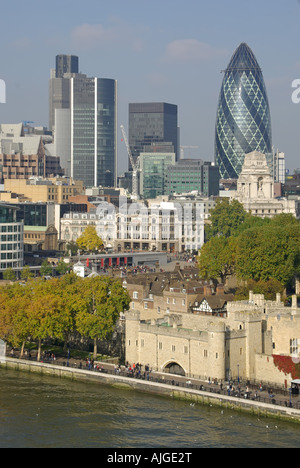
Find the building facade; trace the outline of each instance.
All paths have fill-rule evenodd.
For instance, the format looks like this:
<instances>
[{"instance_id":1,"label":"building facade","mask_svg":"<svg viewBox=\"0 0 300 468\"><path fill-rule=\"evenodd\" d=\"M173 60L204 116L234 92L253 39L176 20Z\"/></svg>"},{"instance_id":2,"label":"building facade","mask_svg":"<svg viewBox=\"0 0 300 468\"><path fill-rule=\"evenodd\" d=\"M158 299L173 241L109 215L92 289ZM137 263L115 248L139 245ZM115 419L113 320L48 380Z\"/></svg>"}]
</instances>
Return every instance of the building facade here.
<instances>
[{"instance_id":1,"label":"building facade","mask_svg":"<svg viewBox=\"0 0 300 468\"><path fill-rule=\"evenodd\" d=\"M251 212L252 215L262 217L271 217L283 213L291 213L294 217L299 217L298 208L298 202L295 200L282 197L274 198L274 181L265 155L256 151L246 155L244 161L241 173L237 181L237 189L233 196L243 205L245 210Z\"/></svg>"},{"instance_id":2,"label":"building facade","mask_svg":"<svg viewBox=\"0 0 300 468\"><path fill-rule=\"evenodd\" d=\"M56 55L56 68L50 70L49 91L49 130L54 131L56 126L55 119L55 109L70 109L70 82L69 78L70 74L77 74L79 70L79 60L77 56L69 55Z\"/></svg>"},{"instance_id":3,"label":"building facade","mask_svg":"<svg viewBox=\"0 0 300 468\"><path fill-rule=\"evenodd\" d=\"M113 187L117 185L117 80L103 78L91 77L78 72L78 57L62 55L56 57L56 69L51 70L49 89L49 128L54 131L54 153L61 158L61 165L67 175L83 181L86 187L100 186Z\"/></svg>"},{"instance_id":4,"label":"building facade","mask_svg":"<svg viewBox=\"0 0 300 468\"><path fill-rule=\"evenodd\" d=\"M140 155L140 178L139 176L140 187L139 194L146 199L153 199L166 193L166 178L170 169L175 163L176 156L175 153L146 153L142 152Z\"/></svg>"},{"instance_id":5,"label":"building facade","mask_svg":"<svg viewBox=\"0 0 300 468\"><path fill-rule=\"evenodd\" d=\"M0 177L2 182L7 179L28 179L31 177L46 177L52 175L63 175L60 163L59 158L48 155L46 149L44 142L44 138L52 138L49 136L44 136L37 132L38 130L31 127L24 128L23 123L17 124L0 124Z\"/></svg>"},{"instance_id":6,"label":"building facade","mask_svg":"<svg viewBox=\"0 0 300 468\"><path fill-rule=\"evenodd\" d=\"M211 307L191 307L186 313L178 308L160 318L153 318L153 311L147 309L141 310L141 305L126 313L126 359L130 364L138 362L155 370L180 374L189 377L199 377L205 379L216 379L220 382L229 379L239 379L257 381L289 386L291 381L297 374L297 366L300 356L300 315L295 295L291 307L285 307L278 294L276 301L266 301L262 295L256 295L250 292L249 300L233 302L229 301L222 313L214 312ZM172 301L177 298L178 292L170 292L165 295Z\"/></svg>"},{"instance_id":7,"label":"building facade","mask_svg":"<svg viewBox=\"0 0 300 468\"><path fill-rule=\"evenodd\" d=\"M178 110L176 105L165 103L133 103L129 104L129 144L133 158L136 160L140 153L144 152L146 147L158 143L167 142L171 144L176 155L176 160L179 159L178 114Z\"/></svg>"},{"instance_id":8,"label":"building facade","mask_svg":"<svg viewBox=\"0 0 300 468\"><path fill-rule=\"evenodd\" d=\"M245 154L255 151L258 151L265 154L271 170L273 164L271 122L269 104L265 85L261 69L250 47L243 42L235 51L225 71L220 93L217 111L215 135L215 161L220 171L221 179L237 179L241 171L244 160Z\"/></svg>"},{"instance_id":9,"label":"building facade","mask_svg":"<svg viewBox=\"0 0 300 468\"><path fill-rule=\"evenodd\" d=\"M209 162L205 162L200 159L182 159L177 161L175 165L169 166L166 175L165 182L166 186L165 189L165 194L171 196L175 194L180 194L192 192L196 192L202 196L207 197L219 194L219 181L220 179L218 167Z\"/></svg>"},{"instance_id":10,"label":"building facade","mask_svg":"<svg viewBox=\"0 0 300 468\"><path fill-rule=\"evenodd\" d=\"M22 221L18 222L17 219L17 208L13 206L0 203L0 254L1 258L0 267L0 273L2 273L9 268L15 269L23 267L23 255L24 247L23 242L24 226Z\"/></svg>"},{"instance_id":11,"label":"building facade","mask_svg":"<svg viewBox=\"0 0 300 468\"><path fill-rule=\"evenodd\" d=\"M5 180L4 185L4 192L0 192L0 200L8 202L18 203L22 201L39 202L66 203L69 199L69 198L83 193L84 190L82 181L77 181L67 178L50 178L46 179L38 177L34 177L27 180L20 179L18 180Z\"/></svg>"},{"instance_id":12,"label":"building facade","mask_svg":"<svg viewBox=\"0 0 300 468\"><path fill-rule=\"evenodd\" d=\"M112 187L116 186L117 168L117 82L111 79L93 78L89 78L85 75L78 75L71 78L71 176L79 180L83 181L86 187L91 187L96 186Z\"/></svg>"},{"instance_id":13,"label":"building facade","mask_svg":"<svg viewBox=\"0 0 300 468\"><path fill-rule=\"evenodd\" d=\"M148 201L147 206L143 202L127 204L127 199L121 197L118 206L103 201L99 203L96 210L92 210L88 213L65 213L61 221L61 241L68 241L75 240L89 224L95 225L98 234L103 241L105 246L113 249L118 252L136 252L143 251L154 252L191 252L198 251L204 243L204 226L210 210L215 204L214 199L188 199L184 198L174 201L166 201L158 200Z\"/></svg>"}]
</instances>

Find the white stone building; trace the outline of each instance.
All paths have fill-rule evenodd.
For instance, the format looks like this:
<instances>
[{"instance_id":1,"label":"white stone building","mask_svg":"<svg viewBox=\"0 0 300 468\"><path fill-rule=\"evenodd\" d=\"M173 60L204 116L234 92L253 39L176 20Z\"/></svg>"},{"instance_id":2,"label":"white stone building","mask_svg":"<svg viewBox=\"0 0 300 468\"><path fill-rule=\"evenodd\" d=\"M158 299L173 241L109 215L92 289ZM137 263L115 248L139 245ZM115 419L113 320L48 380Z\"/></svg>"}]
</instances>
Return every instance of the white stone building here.
<instances>
[{"instance_id":1,"label":"white stone building","mask_svg":"<svg viewBox=\"0 0 300 468\"><path fill-rule=\"evenodd\" d=\"M278 214L285 213L290 213L297 217L297 205L295 200L289 200L285 198L274 198L274 181L271 175L270 170L267 164L266 155L255 151L246 155L241 173L237 181L237 191L232 193L232 197L236 199L243 204L245 210L251 212L253 216L266 217L272 217Z\"/></svg>"}]
</instances>

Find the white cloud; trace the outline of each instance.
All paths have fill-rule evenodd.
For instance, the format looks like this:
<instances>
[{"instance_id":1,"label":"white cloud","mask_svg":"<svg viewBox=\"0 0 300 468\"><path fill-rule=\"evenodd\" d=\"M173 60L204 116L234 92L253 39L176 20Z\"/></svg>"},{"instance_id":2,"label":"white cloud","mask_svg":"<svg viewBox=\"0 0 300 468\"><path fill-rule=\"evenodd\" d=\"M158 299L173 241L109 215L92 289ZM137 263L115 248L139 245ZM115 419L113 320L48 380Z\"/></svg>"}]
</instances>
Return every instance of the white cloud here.
<instances>
[{"instance_id":1,"label":"white cloud","mask_svg":"<svg viewBox=\"0 0 300 468\"><path fill-rule=\"evenodd\" d=\"M88 24L83 24L76 27L72 32L72 39L75 44L83 48L92 48L108 42L115 42L118 37L118 32L112 28L105 29L103 25L99 24L94 25Z\"/></svg>"},{"instance_id":2,"label":"white cloud","mask_svg":"<svg viewBox=\"0 0 300 468\"><path fill-rule=\"evenodd\" d=\"M215 48L207 43L201 42L195 39L184 39L180 40L176 40L168 44L162 61L171 62L182 62L201 61L227 56L229 51L219 48Z\"/></svg>"},{"instance_id":3,"label":"white cloud","mask_svg":"<svg viewBox=\"0 0 300 468\"><path fill-rule=\"evenodd\" d=\"M143 49L143 42L139 35L140 31L136 31L128 25L117 19L114 19L113 24L109 26L105 26L102 24L92 24L84 23L74 28L71 33L71 38L73 45L74 45L81 49L87 49L100 48L103 46L120 46L126 44L133 50L138 52Z\"/></svg>"}]
</instances>

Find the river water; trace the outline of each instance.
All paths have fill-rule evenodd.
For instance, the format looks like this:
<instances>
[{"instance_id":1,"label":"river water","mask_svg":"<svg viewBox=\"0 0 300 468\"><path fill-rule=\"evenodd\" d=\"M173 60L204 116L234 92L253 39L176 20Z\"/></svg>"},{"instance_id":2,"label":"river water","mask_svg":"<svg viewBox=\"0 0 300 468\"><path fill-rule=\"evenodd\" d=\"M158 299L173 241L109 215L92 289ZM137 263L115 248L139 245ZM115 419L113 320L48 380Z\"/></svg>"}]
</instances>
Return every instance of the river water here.
<instances>
[{"instance_id":1,"label":"river water","mask_svg":"<svg viewBox=\"0 0 300 468\"><path fill-rule=\"evenodd\" d=\"M300 448L300 426L275 420L245 415L229 410L223 410L189 403L129 390L121 390L95 383L74 382L56 377L43 376L10 370L0 369L0 448L147 448L192 448Z\"/></svg>"}]
</instances>

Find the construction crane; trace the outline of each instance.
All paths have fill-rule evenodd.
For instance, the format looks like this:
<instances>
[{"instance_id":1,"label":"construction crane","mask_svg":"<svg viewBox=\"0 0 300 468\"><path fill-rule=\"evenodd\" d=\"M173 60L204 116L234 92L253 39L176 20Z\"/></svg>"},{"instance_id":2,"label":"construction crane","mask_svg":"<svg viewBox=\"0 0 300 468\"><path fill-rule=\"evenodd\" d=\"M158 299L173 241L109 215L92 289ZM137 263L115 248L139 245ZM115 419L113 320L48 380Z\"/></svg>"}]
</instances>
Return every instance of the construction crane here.
<instances>
[{"instance_id":1,"label":"construction crane","mask_svg":"<svg viewBox=\"0 0 300 468\"><path fill-rule=\"evenodd\" d=\"M139 183L138 178L138 174L140 167L140 161L139 156L136 161L137 162L134 161L127 138L125 130L123 125L120 126L122 132L124 141L127 149L127 151L132 168L132 196L135 200L139 198L139 192L138 185Z\"/></svg>"}]
</instances>

